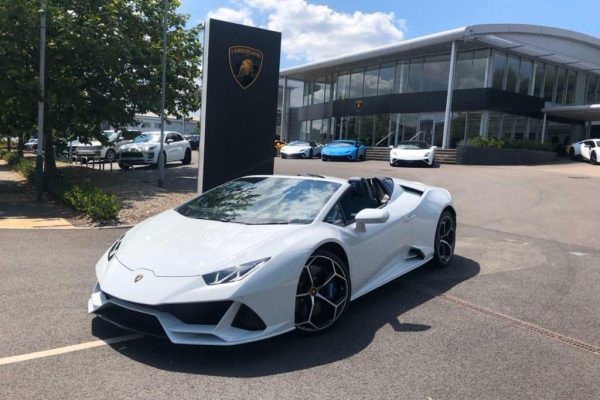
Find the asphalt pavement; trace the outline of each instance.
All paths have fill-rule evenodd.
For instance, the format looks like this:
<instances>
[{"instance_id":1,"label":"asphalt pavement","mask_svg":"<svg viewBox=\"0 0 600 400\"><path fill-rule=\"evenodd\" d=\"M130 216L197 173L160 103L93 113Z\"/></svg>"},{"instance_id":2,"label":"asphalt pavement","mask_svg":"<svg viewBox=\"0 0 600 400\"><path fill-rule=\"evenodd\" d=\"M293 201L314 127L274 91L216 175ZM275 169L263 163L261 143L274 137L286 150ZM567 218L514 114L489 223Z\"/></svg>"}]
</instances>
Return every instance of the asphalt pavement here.
<instances>
[{"instance_id":1,"label":"asphalt pavement","mask_svg":"<svg viewBox=\"0 0 600 400\"><path fill-rule=\"evenodd\" d=\"M391 168L385 162L323 163L317 160L276 160L276 173L316 173L341 176L390 175L446 187L455 198L459 224L456 257L451 267L443 270L421 268L353 302L344 318L329 332L314 336L292 333L258 343L225 348L177 346L158 339L142 338L87 349L69 348L62 354L38 356L26 361L2 363L10 357L119 337L130 334L86 314L86 302L95 282L94 263L124 229L81 230L0 230L0 399L75 399L103 398L143 399L250 398L271 399L289 398L502 399L600 399L600 246L592 216L598 215L597 193L600 186L600 168L581 163L530 167L472 167L443 165L438 168ZM191 175L195 173L193 167L183 167Z\"/></svg>"}]
</instances>

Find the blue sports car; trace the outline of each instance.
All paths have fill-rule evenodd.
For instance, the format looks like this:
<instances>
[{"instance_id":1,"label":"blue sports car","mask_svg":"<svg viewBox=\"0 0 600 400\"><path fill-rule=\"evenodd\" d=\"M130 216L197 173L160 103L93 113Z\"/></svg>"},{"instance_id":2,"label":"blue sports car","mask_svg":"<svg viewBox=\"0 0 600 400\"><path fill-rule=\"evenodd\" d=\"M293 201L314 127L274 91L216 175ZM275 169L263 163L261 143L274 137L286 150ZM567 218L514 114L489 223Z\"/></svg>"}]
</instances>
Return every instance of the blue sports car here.
<instances>
[{"instance_id":1,"label":"blue sports car","mask_svg":"<svg viewBox=\"0 0 600 400\"><path fill-rule=\"evenodd\" d=\"M323 161L334 160L364 160L366 155L366 147L358 141L350 140L335 140L321 149L321 158Z\"/></svg>"}]
</instances>

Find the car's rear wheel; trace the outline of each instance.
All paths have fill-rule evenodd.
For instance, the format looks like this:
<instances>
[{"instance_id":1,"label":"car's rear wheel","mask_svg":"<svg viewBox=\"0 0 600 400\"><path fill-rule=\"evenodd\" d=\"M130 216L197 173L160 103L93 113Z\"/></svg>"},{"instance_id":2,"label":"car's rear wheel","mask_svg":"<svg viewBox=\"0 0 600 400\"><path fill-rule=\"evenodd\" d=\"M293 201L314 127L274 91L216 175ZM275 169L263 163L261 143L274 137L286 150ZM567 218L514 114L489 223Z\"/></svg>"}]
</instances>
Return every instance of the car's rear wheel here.
<instances>
[{"instance_id":1,"label":"car's rear wheel","mask_svg":"<svg viewBox=\"0 0 600 400\"><path fill-rule=\"evenodd\" d=\"M184 157L181 164L188 165L191 163L191 151L190 149L186 149Z\"/></svg>"},{"instance_id":2,"label":"car's rear wheel","mask_svg":"<svg viewBox=\"0 0 600 400\"><path fill-rule=\"evenodd\" d=\"M295 325L300 330L308 332L317 332L325 330L330 327L338 320L345 310L350 300L351 284L347 266L343 260L335 254L325 250L317 250L308 260L302 271L299 279L295 301Z\"/></svg>"},{"instance_id":3,"label":"car's rear wheel","mask_svg":"<svg viewBox=\"0 0 600 400\"><path fill-rule=\"evenodd\" d=\"M437 225L435 239L434 248L433 266L440 268L446 267L451 263L454 253L456 234L456 219L453 213L448 208L441 215Z\"/></svg>"},{"instance_id":4,"label":"car's rear wheel","mask_svg":"<svg viewBox=\"0 0 600 400\"><path fill-rule=\"evenodd\" d=\"M123 162L119 162L118 165L120 169L127 170L133 167L130 166L130 165L122 163Z\"/></svg>"},{"instance_id":5,"label":"car's rear wheel","mask_svg":"<svg viewBox=\"0 0 600 400\"><path fill-rule=\"evenodd\" d=\"M590 162L592 165L596 165L598 163L597 160L597 156L595 152L593 152L590 156Z\"/></svg>"},{"instance_id":6,"label":"car's rear wheel","mask_svg":"<svg viewBox=\"0 0 600 400\"><path fill-rule=\"evenodd\" d=\"M312 159L313 157L313 151L311 148L309 152L308 158Z\"/></svg>"}]
</instances>

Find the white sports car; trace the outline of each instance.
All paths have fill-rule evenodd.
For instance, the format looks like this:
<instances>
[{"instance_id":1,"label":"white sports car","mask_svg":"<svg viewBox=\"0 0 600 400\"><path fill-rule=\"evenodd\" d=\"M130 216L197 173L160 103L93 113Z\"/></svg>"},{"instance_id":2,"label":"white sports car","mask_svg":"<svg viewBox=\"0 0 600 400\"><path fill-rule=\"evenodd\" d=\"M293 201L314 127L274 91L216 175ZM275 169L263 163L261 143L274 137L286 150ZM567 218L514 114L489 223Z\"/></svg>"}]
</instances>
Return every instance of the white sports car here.
<instances>
[{"instance_id":1,"label":"white sports car","mask_svg":"<svg viewBox=\"0 0 600 400\"><path fill-rule=\"evenodd\" d=\"M435 152L437 148L436 146L431 146L427 143L423 141L402 141L397 144L396 147L390 146L390 166L396 166L404 164L420 164L424 163L429 166L433 166L435 162Z\"/></svg>"},{"instance_id":2,"label":"white sports car","mask_svg":"<svg viewBox=\"0 0 600 400\"><path fill-rule=\"evenodd\" d=\"M322 145L314 142L304 141L298 140L300 141L293 141L286 145L281 148L280 152L281 158L307 158L320 157Z\"/></svg>"},{"instance_id":3,"label":"white sports car","mask_svg":"<svg viewBox=\"0 0 600 400\"><path fill-rule=\"evenodd\" d=\"M293 330L320 331L330 327L345 311L349 302L428 262L440 268L449 265L453 257L456 233L456 216L450 195L446 190L418 183L388 178L359 178L343 179L309 175L303 176L250 176L231 181L207 192L174 209L170 209L143 222L131 229L105 252L96 265L97 284L88 303L88 311L124 328L167 338L174 343L218 345L231 345L260 340Z\"/></svg>"},{"instance_id":4,"label":"white sports car","mask_svg":"<svg viewBox=\"0 0 600 400\"><path fill-rule=\"evenodd\" d=\"M600 139L588 139L583 141L577 142L572 144L569 150L569 155L571 159L575 159L579 158L590 161L591 164L597 164L600 157Z\"/></svg>"},{"instance_id":5,"label":"white sports car","mask_svg":"<svg viewBox=\"0 0 600 400\"><path fill-rule=\"evenodd\" d=\"M158 166L160 149L160 131L153 131L151 132L146 132L136 137L131 143L120 146L118 154L118 164L120 168L125 170L130 168L134 165L147 165ZM180 161L185 165L190 164L192 159L192 152L190 143L181 136L178 132L164 131L163 146L164 163L175 161Z\"/></svg>"}]
</instances>

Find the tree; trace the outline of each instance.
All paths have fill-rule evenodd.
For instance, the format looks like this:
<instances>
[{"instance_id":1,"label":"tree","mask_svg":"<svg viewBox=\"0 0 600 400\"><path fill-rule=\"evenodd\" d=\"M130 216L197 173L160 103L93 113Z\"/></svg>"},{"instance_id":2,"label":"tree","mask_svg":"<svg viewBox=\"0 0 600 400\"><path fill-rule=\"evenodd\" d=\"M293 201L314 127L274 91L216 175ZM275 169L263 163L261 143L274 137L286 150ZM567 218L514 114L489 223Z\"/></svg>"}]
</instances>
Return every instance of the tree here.
<instances>
[{"instance_id":1,"label":"tree","mask_svg":"<svg viewBox=\"0 0 600 400\"><path fill-rule=\"evenodd\" d=\"M84 139L100 138L103 122L119 128L132 123L136 113L158 112L160 101L160 60L162 40L162 0L47 0L47 40L45 116L46 171L56 169L51 148L54 138L78 136ZM189 16L176 13L179 0L170 0L168 18L169 25L166 114L182 116L199 108L197 79L200 74L201 47L199 37L203 26L186 27ZM39 24L31 21L38 18L39 1L26 1L0 0L0 9L10 9L15 20L9 21L0 15L0 24L30 24L39 30ZM11 53L10 62L13 68L23 67L23 63L19 63L18 47L24 46L38 54L37 36L29 33L19 46L8 46L0 52ZM37 58L26 60L26 71L37 71ZM16 92L23 81L11 83L11 92ZM30 96L23 96L25 104L31 102ZM5 42L0 36L0 46ZM19 13L16 7L23 7Z\"/></svg>"}]
</instances>

